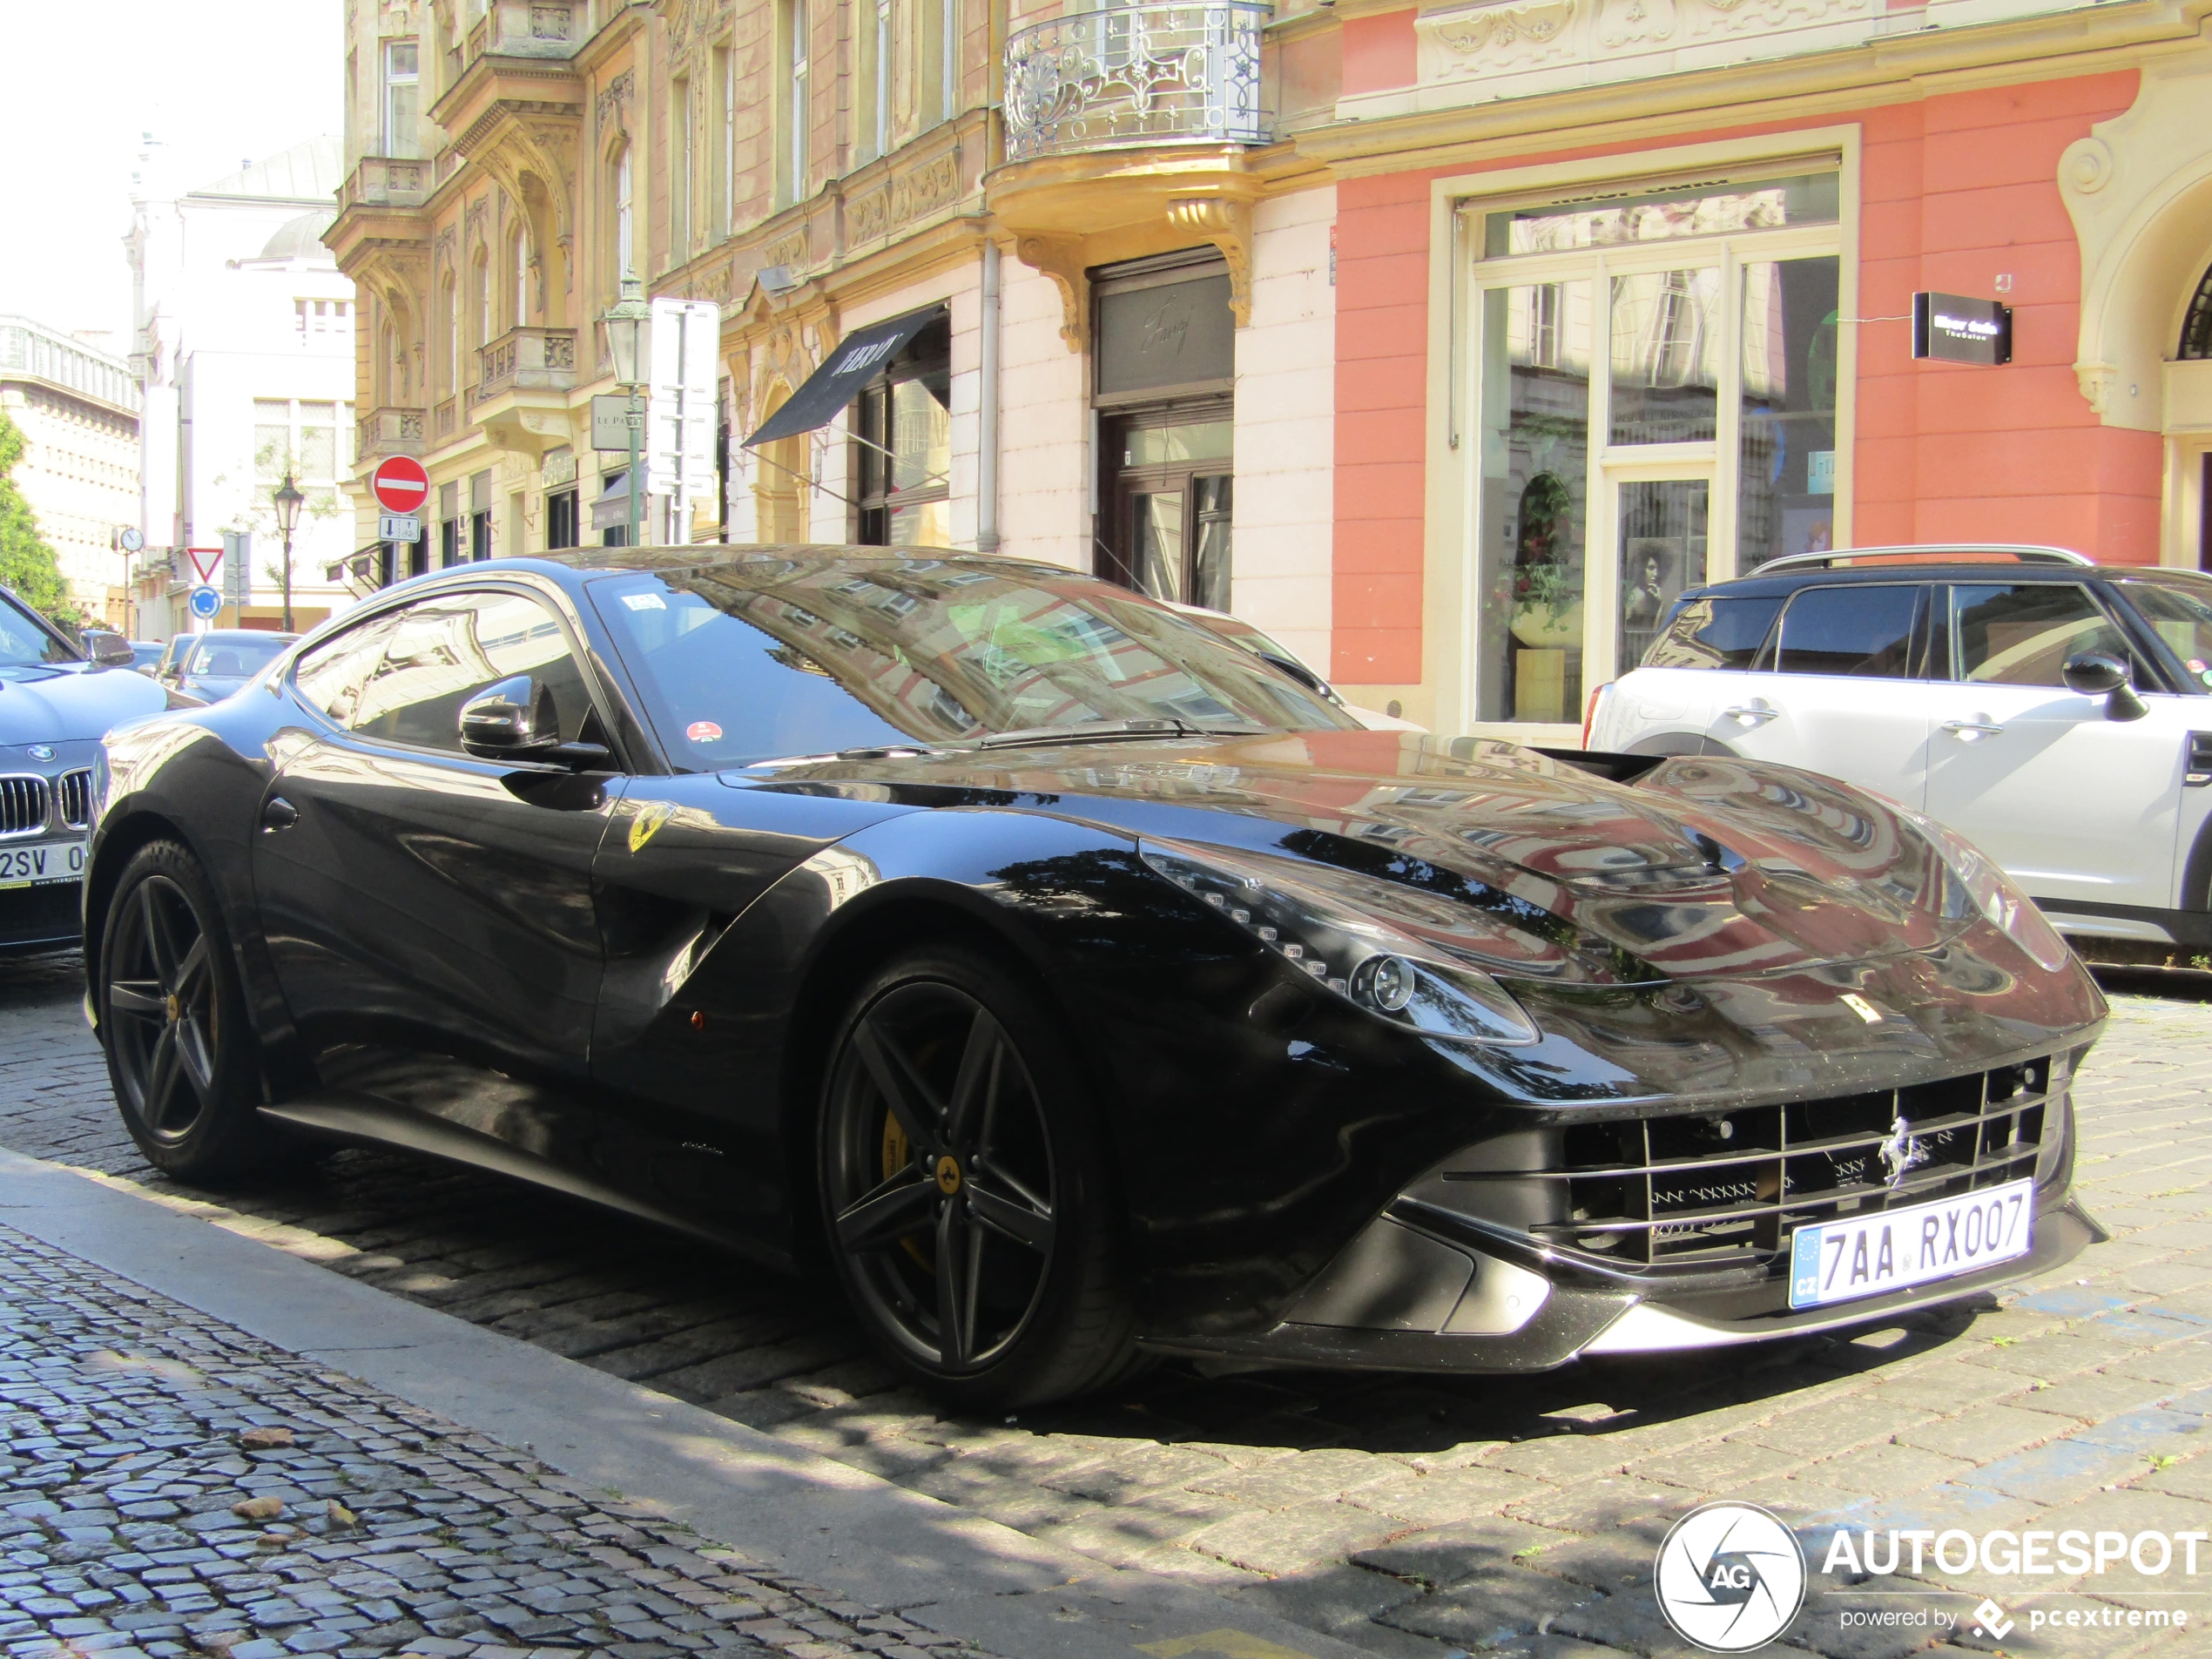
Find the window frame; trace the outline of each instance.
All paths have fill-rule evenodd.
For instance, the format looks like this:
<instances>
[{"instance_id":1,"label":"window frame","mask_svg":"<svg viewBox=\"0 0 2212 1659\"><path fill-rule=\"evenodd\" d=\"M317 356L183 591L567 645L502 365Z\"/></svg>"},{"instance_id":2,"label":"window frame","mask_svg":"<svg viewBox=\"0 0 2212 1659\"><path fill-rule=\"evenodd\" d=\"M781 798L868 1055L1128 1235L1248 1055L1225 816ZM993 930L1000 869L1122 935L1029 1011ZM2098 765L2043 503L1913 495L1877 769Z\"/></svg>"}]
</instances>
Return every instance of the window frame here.
<instances>
[{"instance_id":1,"label":"window frame","mask_svg":"<svg viewBox=\"0 0 2212 1659\"><path fill-rule=\"evenodd\" d=\"M1869 679L1889 681L1925 681L1945 678L1929 674L1931 618L1936 608L1935 592L1945 584L1925 578L1905 577L1875 582L1812 581L1791 591L1776 617L1750 671L1771 673L1790 678ZM1816 592L1852 592L1878 588L1910 588L1915 591L1915 610L1906 649L1906 671L1895 675L1841 674L1788 668L1780 664L1780 654L1791 610L1807 594Z\"/></svg>"},{"instance_id":2,"label":"window frame","mask_svg":"<svg viewBox=\"0 0 2212 1659\"><path fill-rule=\"evenodd\" d=\"M2087 595L2091 608L2105 617L2129 648L2131 683L2138 691L2188 694L2191 689L2188 675L2175 676L2179 662L2172 660L2162 638L2134 613L2132 606L2101 583L2082 577L2037 582L2008 581L2006 574L1995 571L1988 577L1978 580L1951 575L1936 584L1943 590L1939 611L1943 639L1930 651L1941 650L1944 681L1963 687L2038 686L2034 682L1970 680L1960 672L1959 644L1951 624L1955 608L1954 590L1961 586L2072 587ZM2041 686L2042 690L2059 690L2064 687Z\"/></svg>"},{"instance_id":3,"label":"window frame","mask_svg":"<svg viewBox=\"0 0 2212 1659\"><path fill-rule=\"evenodd\" d=\"M947 419L950 421L951 348L949 319L925 326L903 350L861 388L847 409L850 461L847 476L852 489L852 536L856 545L889 547L894 543L867 539L878 531L870 518L881 515L880 534L888 538L892 519L900 509L952 501L949 446L947 474L942 480L900 489L890 487L890 461L873 444L896 451L896 434L892 423L897 385L944 374L948 387ZM881 408L882 424L875 428L869 418L871 406ZM883 480L885 488L872 490L867 487L872 475ZM927 355L915 352L927 341ZM939 351L937 336L941 329L942 350Z\"/></svg>"},{"instance_id":4,"label":"window frame","mask_svg":"<svg viewBox=\"0 0 2212 1659\"><path fill-rule=\"evenodd\" d=\"M379 57L380 90L379 105L381 154L388 158L420 159L420 133L421 75L419 37L409 36L382 38ZM401 137L398 135L393 94L401 88L414 92L415 103L414 119L415 130ZM415 67L403 74L394 71L393 61L395 52L403 47L415 53Z\"/></svg>"},{"instance_id":5,"label":"window frame","mask_svg":"<svg viewBox=\"0 0 2212 1659\"><path fill-rule=\"evenodd\" d=\"M297 684L300 669L310 658L367 628L402 625L405 614L421 606L487 594L523 597L536 602L553 617L576 666L610 752L609 772L627 776L642 775L627 750L624 734L635 728L627 711L597 671L593 651L564 600L536 583L520 581L470 579L361 610L367 614L351 617L344 626L293 656L283 674L284 686L295 703L324 726L347 741L395 752L509 772L523 771L555 775L568 772L568 767L517 760L483 760L456 749L431 748L368 734L335 719Z\"/></svg>"}]
</instances>

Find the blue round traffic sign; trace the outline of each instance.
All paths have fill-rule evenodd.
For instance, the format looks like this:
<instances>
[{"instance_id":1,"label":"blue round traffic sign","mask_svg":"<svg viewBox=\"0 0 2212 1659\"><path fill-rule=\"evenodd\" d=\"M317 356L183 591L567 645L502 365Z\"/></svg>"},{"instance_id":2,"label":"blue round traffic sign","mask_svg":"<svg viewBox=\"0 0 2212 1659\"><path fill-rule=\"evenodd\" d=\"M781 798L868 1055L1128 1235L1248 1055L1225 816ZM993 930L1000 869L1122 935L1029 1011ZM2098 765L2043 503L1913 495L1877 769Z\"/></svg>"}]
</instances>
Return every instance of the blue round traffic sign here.
<instances>
[{"instance_id":1,"label":"blue round traffic sign","mask_svg":"<svg viewBox=\"0 0 2212 1659\"><path fill-rule=\"evenodd\" d=\"M211 620L219 613L223 602L221 594L218 589L209 585L194 587L189 597L188 606L192 617L203 620Z\"/></svg>"}]
</instances>

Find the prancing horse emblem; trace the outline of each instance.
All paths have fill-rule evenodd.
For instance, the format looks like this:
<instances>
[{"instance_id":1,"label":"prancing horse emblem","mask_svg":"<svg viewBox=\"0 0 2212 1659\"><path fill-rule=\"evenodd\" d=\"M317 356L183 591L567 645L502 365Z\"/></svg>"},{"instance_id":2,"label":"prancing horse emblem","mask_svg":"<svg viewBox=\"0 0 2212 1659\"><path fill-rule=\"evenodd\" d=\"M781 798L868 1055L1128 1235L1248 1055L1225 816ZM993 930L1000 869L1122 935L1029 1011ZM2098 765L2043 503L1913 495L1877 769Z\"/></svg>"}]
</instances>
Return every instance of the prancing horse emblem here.
<instances>
[{"instance_id":1,"label":"prancing horse emblem","mask_svg":"<svg viewBox=\"0 0 2212 1659\"><path fill-rule=\"evenodd\" d=\"M1907 1172L1927 1161L1927 1147L1911 1135L1909 1122L1900 1115L1893 1120L1889 1137L1876 1149L1887 1171L1887 1184L1893 1190L1901 1185Z\"/></svg>"}]
</instances>

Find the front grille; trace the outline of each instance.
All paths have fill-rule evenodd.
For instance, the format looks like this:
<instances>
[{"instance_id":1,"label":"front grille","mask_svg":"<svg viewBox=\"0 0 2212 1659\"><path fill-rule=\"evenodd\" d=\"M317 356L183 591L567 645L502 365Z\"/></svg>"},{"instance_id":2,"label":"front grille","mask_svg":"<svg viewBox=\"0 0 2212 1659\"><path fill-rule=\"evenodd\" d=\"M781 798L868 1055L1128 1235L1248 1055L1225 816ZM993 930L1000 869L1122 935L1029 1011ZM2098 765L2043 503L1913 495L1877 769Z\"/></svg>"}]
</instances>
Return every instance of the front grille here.
<instances>
[{"instance_id":1,"label":"front grille","mask_svg":"<svg viewBox=\"0 0 2212 1659\"><path fill-rule=\"evenodd\" d=\"M48 816L46 779L37 775L0 776L0 837L17 837L41 833L45 828Z\"/></svg>"},{"instance_id":2,"label":"front grille","mask_svg":"<svg viewBox=\"0 0 2212 1659\"><path fill-rule=\"evenodd\" d=\"M91 815L91 774L89 769L78 769L62 773L55 784L61 819L67 827L82 830L89 827Z\"/></svg>"},{"instance_id":3,"label":"front grille","mask_svg":"<svg viewBox=\"0 0 2212 1659\"><path fill-rule=\"evenodd\" d=\"M2047 1132L2061 1135L2068 1062L2061 1055L1908 1088L1716 1112L1622 1119L1526 1133L1471 1148L1413 1188L1411 1196L1475 1218L1511 1226L1554 1245L1630 1266L1752 1264L1775 1257L1798 1225L1910 1204L2032 1176ZM1919 1157L1895 1181L1883 1147Z\"/></svg>"}]
</instances>

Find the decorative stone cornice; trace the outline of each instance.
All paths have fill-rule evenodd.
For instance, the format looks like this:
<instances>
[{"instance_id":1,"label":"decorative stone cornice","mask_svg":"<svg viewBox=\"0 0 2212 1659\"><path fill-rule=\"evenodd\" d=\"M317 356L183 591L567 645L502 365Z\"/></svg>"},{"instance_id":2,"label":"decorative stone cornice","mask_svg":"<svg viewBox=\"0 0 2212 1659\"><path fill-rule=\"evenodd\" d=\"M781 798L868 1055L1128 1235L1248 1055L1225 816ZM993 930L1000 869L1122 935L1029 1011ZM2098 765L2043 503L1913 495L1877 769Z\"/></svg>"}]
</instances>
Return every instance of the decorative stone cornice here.
<instances>
[{"instance_id":1,"label":"decorative stone cornice","mask_svg":"<svg viewBox=\"0 0 2212 1659\"><path fill-rule=\"evenodd\" d=\"M1449 51L1441 31L1463 25L1476 53L1536 50L1525 34L1507 44L1492 29L1475 42L1473 23L1485 10L1533 15L1548 0L1493 0L1493 3L1436 8L1417 20L1424 78L1419 85L1341 99L1339 120L1289 134L1300 154L1342 179L1500 158L1557 147L1561 132L1573 132L1579 145L1634 144L1711 128L1717 110L1738 125L1846 113L1879 101L1917 102L1934 92L2006 85L2138 66L2198 49L2199 27L2212 15L2212 0L2144 0L2138 3L2080 6L1972 27L1907 27L1896 13L1845 16L1849 30L1833 43L1814 28L1789 55L1736 54L1733 61L1715 62L1737 37L1723 30L1762 26L1775 0L1743 0L1732 9L1707 0L1675 0L1676 36L1642 69L1596 81L1566 59L1545 64L1539 73L1509 84L1473 67L1429 79L1432 58ZM1670 55L1702 44L1709 67L1684 68ZM1590 0L1576 0L1573 30L1593 29ZM1680 36L1688 25L1709 30L1695 42Z\"/></svg>"}]
</instances>

